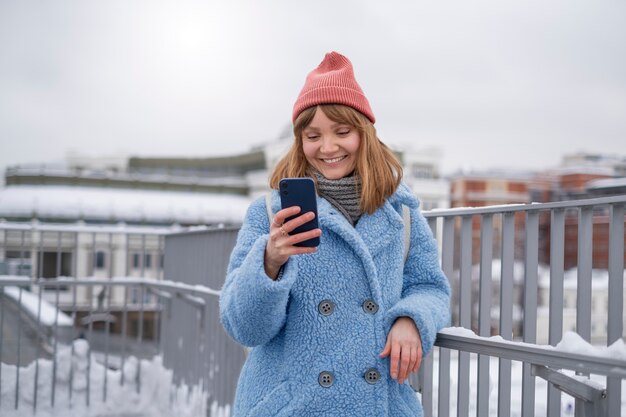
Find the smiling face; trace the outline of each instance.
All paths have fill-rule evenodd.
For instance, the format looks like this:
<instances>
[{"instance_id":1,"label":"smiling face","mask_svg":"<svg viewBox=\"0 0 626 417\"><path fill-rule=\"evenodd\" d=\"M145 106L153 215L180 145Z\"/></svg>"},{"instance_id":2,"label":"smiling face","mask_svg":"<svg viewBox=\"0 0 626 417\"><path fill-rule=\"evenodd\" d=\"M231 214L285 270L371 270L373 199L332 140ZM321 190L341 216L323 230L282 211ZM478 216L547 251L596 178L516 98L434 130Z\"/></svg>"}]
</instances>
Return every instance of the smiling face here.
<instances>
[{"instance_id":1,"label":"smiling face","mask_svg":"<svg viewBox=\"0 0 626 417\"><path fill-rule=\"evenodd\" d=\"M323 110L319 106L312 120L302 131L302 149L308 163L328 179L340 179L350 174L356 168L357 154L361 140L360 135L356 128L348 124L336 122L327 117Z\"/></svg>"}]
</instances>

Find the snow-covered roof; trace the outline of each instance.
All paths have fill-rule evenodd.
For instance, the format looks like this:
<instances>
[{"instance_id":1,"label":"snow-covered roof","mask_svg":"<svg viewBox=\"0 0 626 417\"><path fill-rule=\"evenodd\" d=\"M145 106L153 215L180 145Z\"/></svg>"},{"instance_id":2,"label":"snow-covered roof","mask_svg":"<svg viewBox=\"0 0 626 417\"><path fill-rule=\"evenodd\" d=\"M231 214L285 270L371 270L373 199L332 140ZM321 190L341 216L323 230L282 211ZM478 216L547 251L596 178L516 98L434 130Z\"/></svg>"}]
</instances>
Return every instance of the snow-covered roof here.
<instances>
[{"instance_id":1,"label":"snow-covered roof","mask_svg":"<svg viewBox=\"0 0 626 417\"><path fill-rule=\"evenodd\" d=\"M230 194L193 193L189 192L96 188L92 187L52 186L10 186L0 190L0 218L29 218L141 223L215 224L220 223L242 223L251 198Z\"/></svg>"},{"instance_id":2,"label":"snow-covered roof","mask_svg":"<svg viewBox=\"0 0 626 417\"><path fill-rule=\"evenodd\" d=\"M617 178L612 178L602 179L590 181L587 185L587 189L615 188L622 187L626 187L626 177L621 177Z\"/></svg>"},{"instance_id":3,"label":"snow-covered roof","mask_svg":"<svg viewBox=\"0 0 626 417\"><path fill-rule=\"evenodd\" d=\"M501 179L503 180L518 181L531 181L535 175L535 172L522 170L510 169L494 169L482 171L472 170L460 170L450 176L452 180L458 179L469 180Z\"/></svg>"}]
</instances>

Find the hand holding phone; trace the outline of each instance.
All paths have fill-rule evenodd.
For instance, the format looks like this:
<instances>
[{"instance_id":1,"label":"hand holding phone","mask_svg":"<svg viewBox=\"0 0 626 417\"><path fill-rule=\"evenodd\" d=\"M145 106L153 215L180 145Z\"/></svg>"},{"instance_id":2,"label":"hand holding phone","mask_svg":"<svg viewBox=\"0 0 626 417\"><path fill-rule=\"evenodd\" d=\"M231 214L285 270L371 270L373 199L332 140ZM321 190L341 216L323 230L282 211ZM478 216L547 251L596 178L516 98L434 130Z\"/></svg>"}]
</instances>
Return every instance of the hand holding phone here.
<instances>
[{"instance_id":1,"label":"hand holding phone","mask_svg":"<svg viewBox=\"0 0 626 417\"><path fill-rule=\"evenodd\" d=\"M285 219L285 223L300 216L310 212L314 213L314 218L290 231L289 235L293 236L302 233L308 232L319 228L318 219L316 195L314 181L310 178L284 178L279 183L279 190L281 201L281 206L283 209L295 206L300 207L300 212L296 215L291 216ZM305 247L317 247L320 243L320 238L318 236L301 242L295 243L294 246Z\"/></svg>"},{"instance_id":2,"label":"hand holding phone","mask_svg":"<svg viewBox=\"0 0 626 417\"><path fill-rule=\"evenodd\" d=\"M278 211L270 222L270 238L267 243L264 258L264 266L266 274L273 279L277 279L280 269L288 260L290 256L294 255L315 253L319 244L321 231L318 226L316 197L314 183L310 178L299 178L297 179L284 179L279 182L279 189L282 209Z\"/></svg>"}]
</instances>

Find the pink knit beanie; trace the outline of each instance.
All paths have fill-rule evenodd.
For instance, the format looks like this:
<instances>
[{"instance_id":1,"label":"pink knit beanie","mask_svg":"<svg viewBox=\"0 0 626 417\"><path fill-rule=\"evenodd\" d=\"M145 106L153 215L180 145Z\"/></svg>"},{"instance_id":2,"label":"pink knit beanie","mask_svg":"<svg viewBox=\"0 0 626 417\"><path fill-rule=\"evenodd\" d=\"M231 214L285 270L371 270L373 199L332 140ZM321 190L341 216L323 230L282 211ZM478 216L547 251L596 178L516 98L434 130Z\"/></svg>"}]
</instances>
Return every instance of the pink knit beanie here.
<instances>
[{"instance_id":1,"label":"pink knit beanie","mask_svg":"<svg viewBox=\"0 0 626 417\"><path fill-rule=\"evenodd\" d=\"M321 104L341 104L349 106L364 114L374 124L375 118L368 101L355 78L351 62L344 56L336 52L329 52L318 67L308 74L304 85L294 105L292 118L293 122L303 110Z\"/></svg>"}]
</instances>

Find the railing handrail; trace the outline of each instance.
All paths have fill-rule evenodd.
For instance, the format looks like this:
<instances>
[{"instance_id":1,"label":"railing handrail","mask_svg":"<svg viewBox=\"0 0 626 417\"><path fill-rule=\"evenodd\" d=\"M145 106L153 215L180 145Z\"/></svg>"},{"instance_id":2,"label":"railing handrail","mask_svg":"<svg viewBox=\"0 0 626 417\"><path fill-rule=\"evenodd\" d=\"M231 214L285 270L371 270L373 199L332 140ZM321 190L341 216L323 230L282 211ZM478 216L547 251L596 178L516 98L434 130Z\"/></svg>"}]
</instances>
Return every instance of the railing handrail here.
<instances>
[{"instance_id":1,"label":"railing handrail","mask_svg":"<svg viewBox=\"0 0 626 417\"><path fill-rule=\"evenodd\" d=\"M88 286L92 285L113 286L144 286L150 288L165 290L193 295L214 296L219 296L220 291L201 285L192 285L166 280L158 280L151 278L122 277L104 278L93 278L89 277L83 278L63 277L52 279L41 278L34 280L28 277L4 275L0 275L0 286L8 286L31 285L46 287L52 287L74 285Z\"/></svg>"},{"instance_id":2,"label":"railing handrail","mask_svg":"<svg viewBox=\"0 0 626 417\"><path fill-rule=\"evenodd\" d=\"M562 209L601 205L626 203L626 195L615 196L575 200L570 200L557 202L541 203L531 202L533 203L517 204L495 205L483 207L465 207L434 209L422 212L426 218L449 217L484 214L508 213L555 209Z\"/></svg>"},{"instance_id":3,"label":"railing handrail","mask_svg":"<svg viewBox=\"0 0 626 417\"><path fill-rule=\"evenodd\" d=\"M440 347L485 355L524 362L556 369L568 369L583 373L590 373L626 379L626 361L606 357L575 353L559 350L549 345L540 345L482 337L475 335L467 336L454 333L447 329L444 329L437 334L436 345Z\"/></svg>"}]
</instances>

